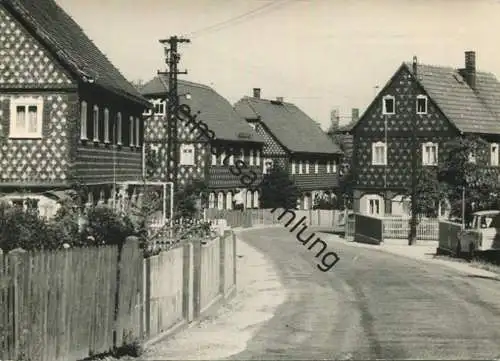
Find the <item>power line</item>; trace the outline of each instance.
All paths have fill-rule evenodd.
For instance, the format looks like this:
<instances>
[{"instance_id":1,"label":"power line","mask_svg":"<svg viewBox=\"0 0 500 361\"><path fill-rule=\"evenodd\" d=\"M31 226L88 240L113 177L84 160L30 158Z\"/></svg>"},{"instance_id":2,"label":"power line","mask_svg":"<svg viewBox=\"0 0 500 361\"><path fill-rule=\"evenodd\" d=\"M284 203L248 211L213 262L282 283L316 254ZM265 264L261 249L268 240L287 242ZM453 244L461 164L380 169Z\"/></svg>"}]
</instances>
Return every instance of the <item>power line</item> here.
<instances>
[{"instance_id":1,"label":"power line","mask_svg":"<svg viewBox=\"0 0 500 361\"><path fill-rule=\"evenodd\" d=\"M286 3L290 2L292 0L284 0L282 1L269 3L247 12L221 22L214 24L204 28L199 29L188 34L189 37L193 38L198 36L201 34L205 34L211 32L215 32L221 30L225 27L232 25L232 23L245 21L245 19L249 19L258 15L261 15L263 10L270 8L275 8Z\"/></svg>"}]
</instances>

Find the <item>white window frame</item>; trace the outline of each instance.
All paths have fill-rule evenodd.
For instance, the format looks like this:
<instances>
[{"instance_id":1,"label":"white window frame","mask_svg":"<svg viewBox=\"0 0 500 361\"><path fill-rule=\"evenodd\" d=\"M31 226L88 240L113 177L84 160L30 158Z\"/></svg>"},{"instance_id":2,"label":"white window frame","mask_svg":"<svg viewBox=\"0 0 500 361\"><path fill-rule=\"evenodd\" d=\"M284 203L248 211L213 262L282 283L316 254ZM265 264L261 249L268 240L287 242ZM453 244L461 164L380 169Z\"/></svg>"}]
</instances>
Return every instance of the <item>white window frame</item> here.
<instances>
[{"instance_id":1,"label":"white window frame","mask_svg":"<svg viewBox=\"0 0 500 361\"><path fill-rule=\"evenodd\" d=\"M372 216L378 216L382 215L383 206L383 202L384 200L379 196L374 195L366 197L366 206L367 204L366 214ZM375 205L375 200L378 204L378 212L371 212L371 204L372 200Z\"/></svg>"},{"instance_id":2,"label":"white window frame","mask_svg":"<svg viewBox=\"0 0 500 361\"><path fill-rule=\"evenodd\" d=\"M93 141L95 142L99 142L99 106L94 104L93 109L92 117L93 121Z\"/></svg>"},{"instance_id":3,"label":"white window frame","mask_svg":"<svg viewBox=\"0 0 500 361\"><path fill-rule=\"evenodd\" d=\"M110 142L109 137L109 110L110 109L106 108L104 110L104 142L108 144Z\"/></svg>"},{"instance_id":4,"label":"white window frame","mask_svg":"<svg viewBox=\"0 0 500 361\"><path fill-rule=\"evenodd\" d=\"M308 160L306 160L305 163L305 174L309 174L310 172L310 165Z\"/></svg>"},{"instance_id":5,"label":"white window frame","mask_svg":"<svg viewBox=\"0 0 500 361\"><path fill-rule=\"evenodd\" d=\"M218 192L217 197L217 208L220 210L224 209L224 193L222 192Z\"/></svg>"},{"instance_id":6,"label":"white window frame","mask_svg":"<svg viewBox=\"0 0 500 361\"><path fill-rule=\"evenodd\" d=\"M382 99L382 111L383 115L394 115L396 110L396 104L395 97L391 95L384 95ZM393 112L389 112L387 111L386 100L392 100L393 104Z\"/></svg>"},{"instance_id":7,"label":"white window frame","mask_svg":"<svg viewBox=\"0 0 500 361\"><path fill-rule=\"evenodd\" d=\"M122 116L121 112L118 112L116 116L116 139L117 145L122 145Z\"/></svg>"},{"instance_id":8,"label":"white window frame","mask_svg":"<svg viewBox=\"0 0 500 361\"><path fill-rule=\"evenodd\" d=\"M499 148L499 144L497 143L491 143L490 146L490 165L495 167L499 166L499 154L500 156Z\"/></svg>"},{"instance_id":9,"label":"white window frame","mask_svg":"<svg viewBox=\"0 0 500 361\"><path fill-rule=\"evenodd\" d=\"M334 160L330 162L332 162L332 173L337 173L337 162L338 161Z\"/></svg>"},{"instance_id":10,"label":"white window frame","mask_svg":"<svg viewBox=\"0 0 500 361\"><path fill-rule=\"evenodd\" d=\"M141 142L140 141L140 118L136 117L135 121L136 123L135 131L136 137L136 146L139 147Z\"/></svg>"},{"instance_id":11,"label":"white window frame","mask_svg":"<svg viewBox=\"0 0 500 361\"><path fill-rule=\"evenodd\" d=\"M372 143L372 165L387 165L387 144L381 141L377 141L379 142ZM377 148L381 148L383 149L382 160L376 159L376 150Z\"/></svg>"},{"instance_id":12,"label":"white window frame","mask_svg":"<svg viewBox=\"0 0 500 361\"><path fill-rule=\"evenodd\" d=\"M257 150L256 153L256 160L255 165L260 166L261 155L261 151L259 150Z\"/></svg>"},{"instance_id":13,"label":"white window frame","mask_svg":"<svg viewBox=\"0 0 500 361\"><path fill-rule=\"evenodd\" d=\"M264 158L263 161L263 166L262 173L265 174L269 174L268 167L267 163L270 163L269 170L272 169L273 165L273 160L270 158Z\"/></svg>"},{"instance_id":14,"label":"white window frame","mask_svg":"<svg viewBox=\"0 0 500 361\"><path fill-rule=\"evenodd\" d=\"M80 119L81 123L80 126L80 139L83 140L88 140L87 135L87 125L88 117L87 108L87 103L86 101L82 101L80 105Z\"/></svg>"},{"instance_id":15,"label":"white window frame","mask_svg":"<svg viewBox=\"0 0 500 361\"><path fill-rule=\"evenodd\" d=\"M233 208L232 205L233 198L232 196L232 192L227 192L226 195L226 209L231 210Z\"/></svg>"},{"instance_id":16,"label":"white window frame","mask_svg":"<svg viewBox=\"0 0 500 361\"><path fill-rule=\"evenodd\" d=\"M245 196L245 208L249 209L252 208L252 199L253 193L251 191L247 190L246 189Z\"/></svg>"},{"instance_id":17,"label":"white window frame","mask_svg":"<svg viewBox=\"0 0 500 361\"><path fill-rule=\"evenodd\" d=\"M155 115L161 115L165 116L166 114L166 102L161 99L154 99L153 102L153 110ZM158 108L162 108L162 111L156 112L156 108L158 105Z\"/></svg>"},{"instance_id":18,"label":"white window frame","mask_svg":"<svg viewBox=\"0 0 500 361\"><path fill-rule=\"evenodd\" d=\"M195 148L193 144L181 144L180 147L180 160L179 164L181 165L190 166L194 166L195 164Z\"/></svg>"},{"instance_id":19,"label":"white window frame","mask_svg":"<svg viewBox=\"0 0 500 361\"><path fill-rule=\"evenodd\" d=\"M253 193L253 208L258 208L260 207L259 198L259 191L257 190L256 189Z\"/></svg>"},{"instance_id":20,"label":"white window frame","mask_svg":"<svg viewBox=\"0 0 500 361\"><path fill-rule=\"evenodd\" d=\"M330 165L330 161L327 160L326 163L326 173L330 173L331 171Z\"/></svg>"},{"instance_id":21,"label":"white window frame","mask_svg":"<svg viewBox=\"0 0 500 361\"><path fill-rule=\"evenodd\" d=\"M416 102L416 114L427 114L428 112L428 97L425 95L417 95ZM423 111L419 111L419 109L418 105L420 100L424 100L425 102L425 110Z\"/></svg>"},{"instance_id":22,"label":"white window frame","mask_svg":"<svg viewBox=\"0 0 500 361\"><path fill-rule=\"evenodd\" d=\"M217 148L213 147L215 148L215 152L211 154L212 159L211 161L211 165L217 165Z\"/></svg>"},{"instance_id":23,"label":"white window frame","mask_svg":"<svg viewBox=\"0 0 500 361\"><path fill-rule=\"evenodd\" d=\"M224 160L226 156L226 154L224 150L221 152L220 165L224 165Z\"/></svg>"},{"instance_id":24,"label":"white window frame","mask_svg":"<svg viewBox=\"0 0 500 361\"><path fill-rule=\"evenodd\" d=\"M439 153L439 148L437 143L429 142L427 142L422 144L422 165L427 166L434 166L438 165ZM426 151L427 147L434 147L435 149L435 162L430 162L429 159L430 155Z\"/></svg>"},{"instance_id":25,"label":"white window frame","mask_svg":"<svg viewBox=\"0 0 500 361\"><path fill-rule=\"evenodd\" d=\"M303 164L302 160L299 160L298 163L298 174L303 174Z\"/></svg>"},{"instance_id":26,"label":"white window frame","mask_svg":"<svg viewBox=\"0 0 500 361\"><path fill-rule=\"evenodd\" d=\"M43 115L44 101L42 97L21 97L19 98L11 99L10 106L10 127L9 138L35 139L42 138L43 130ZM28 132L29 114L29 107L36 107L36 132ZM16 124L17 116L17 107L25 107L25 121L23 129L18 129Z\"/></svg>"},{"instance_id":27,"label":"white window frame","mask_svg":"<svg viewBox=\"0 0 500 361\"><path fill-rule=\"evenodd\" d=\"M245 162L245 150L243 147L241 150L241 155L240 157L241 161Z\"/></svg>"},{"instance_id":28,"label":"white window frame","mask_svg":"<svg viewBox=\"0 0 500 361\"><path fill-rule=\"evenodd\" d=\"M130 139L129 143L130 147L134 147L135 146L134 141L135 133L134 128L135 128L134 124L134 120L133 116L129 116L129 135Z\"/></svg>"},{"instance_id":29,"label":"white window frame","mask_svg":"<svg viewBox=\"0 0 500 361\"><path fill-rule=\"evenodd\" d=\"M209 195L208 203L208 207L209 209L213 209L216 208L216 196L215 192L210 192Z\"/></svg>"},{"instance_id":30,"label":"white window frame","mask_svg":"<svg viewBox=\"0 0 500 361\"><path fill-rule=\"evenodd\" d=\"M315 162L314 169L314 173L317 174L319 173L319 162L317 159Z\"/></svg>"},{"instance_id":31,"label":"white window frame","mask_svg":"<svg viewBox=\"0 0 500 361\"><path fill-rule=\"evenodd\" d=\"M292 161L291 164L291 168L292 166L291 170L291 174L296 174L296 165L295 161Z\"/></svg>"},{"instance_id":32,"label":"white window frame","mask_svg":"<svg viewBox=\"0 0 500 361\"><path fill-rule=\"evenodd\" d=\"M249 164L250 166L254 165L254 151L255 150L251 149L249 151Z\"/></svg>"}]
</instances>

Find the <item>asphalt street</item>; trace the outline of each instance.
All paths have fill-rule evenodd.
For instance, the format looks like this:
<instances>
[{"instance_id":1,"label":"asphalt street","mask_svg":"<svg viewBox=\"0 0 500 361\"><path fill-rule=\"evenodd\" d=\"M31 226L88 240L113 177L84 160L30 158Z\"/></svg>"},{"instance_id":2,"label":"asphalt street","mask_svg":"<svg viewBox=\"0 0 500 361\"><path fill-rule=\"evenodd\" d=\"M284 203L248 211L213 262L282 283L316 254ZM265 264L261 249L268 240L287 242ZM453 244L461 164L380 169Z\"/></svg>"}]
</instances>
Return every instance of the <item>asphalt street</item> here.
<instances>
[{"instance_id":1,"label":"asphalt street","mask_svg":"<svg viewBox=\"0 0 500 361\"><path fill-rule=\"evenodd\" d=\"M500 284L499 280L475 277L438 265L426 263L374 250L349 246L332 240L328 245L328 251L336 251L341 259L329 272L322 272L317 267L318 260L314 258L314 253L297 241L294 234L283 228L271 228L243 232L239 237L269 256L275 264L288 294L287 300L278 307L274 317L264 323L247 345L244 351L229 358L233 360L268 359L337 359L492 359L500 356Z\"/></svg>"}]
</instances>

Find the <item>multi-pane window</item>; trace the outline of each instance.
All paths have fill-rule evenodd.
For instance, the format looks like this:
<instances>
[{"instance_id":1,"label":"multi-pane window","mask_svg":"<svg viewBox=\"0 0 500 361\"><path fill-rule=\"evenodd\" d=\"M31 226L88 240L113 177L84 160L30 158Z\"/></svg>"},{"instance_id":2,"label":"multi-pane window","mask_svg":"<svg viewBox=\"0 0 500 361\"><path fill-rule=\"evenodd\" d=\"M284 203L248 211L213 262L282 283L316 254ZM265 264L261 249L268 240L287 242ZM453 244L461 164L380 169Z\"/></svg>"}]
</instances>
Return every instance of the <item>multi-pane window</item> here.
<instances>
[{"instance_id":1,"label":"multi-pane window","mask_svg":"<svg viewBox=\"0 0 500 361\"><path fill-rule=\"evenodd\" d=\"M122 145L122 116L120 112L118 112L116 116L116 130L115 128L117 143L118 145Z\"/></svg>"},{"instance_id":2,"label":"multi-pane window","mask_svg":"<svg viewBox=\"0 0 500 361\"><path fill-rule=\"evenodd\" d=\"M381 210L380 198L369 198L367 199L368 203L368 210L367 210L369 215L379 215Z\"/></svg>"},{"instance_id":3,"label":"multi-pane window","mask_svg":"<svg viewBox=\"0 0 500 361\"><path fill-rule=\"evenodd\" d=\"M305 163L305 173L308 174L309 174L310 170L310 166L309 161L306 160Z\"/></svg>"},{"instance_id":4,"label":"multi-pane window","mask_svg":"<svg viewBox=\"0 0 500 361\"><path fill-rule=\"evenodd\" d=\"M303 173L303 163L300 159L298 162L298 173L301 174Z\"/></svg>"},{"instance_id":5,"label":"multi-pane window","mask_svg":"<svg viewBox=\"0 0 500 361\"><path fill-rule=\"evenodd\" d=\"M292 161L291 164L291 174L295 174L296 172L296 165L295 161Z\"/></svg>"},{"instance_id":6,"label":"multi-pane window","mask_svg":"<svg viewBox=\"0 0 500 361\"><path fill-rule=\"evenodd\" d=\"M314 168L314 173L317 174L318 174L319 170L319 161L315 161Z\"/></svg>"},{"instance_id":7,"label":"multi-pane window","mask_svg":"<svg viewBox=\"0 0 500 361\"><path fill-rule=\"evenodd\" d=\"M180 148L180 164L183 165L194 165L195 161L194 150L194 145L192 144L182 144Z\"/></svg>"},{"instance_id":8,"label":"multi-pane window","mask_svg":"<svg viewBox=\"0 0 500 361\"><path fill-rule=\"evenodd\" d=\"M165 109L166 109L165 104L165 102L160 99L158 100L154 100L153 103L154 109L154 113L157 115L164 115L166 114Z\"/></svg>"},{"instance_id":9,"label":"multi-pane window","mask_svg":"<svg viewBox=\"0 0 500 361\"><path fill-rule=\"evenodd\" d=\"M384 96L382 100L383 101L382 108L383 114L388 115L395 114L395 100L394 96L386 95L388 96Z\"/></svg>"},{"instance_id":10,"label":"multi-pane window","mask_svg":"<svg viewBox=\"0 0 500 361\"><path fill-rule=\"evenodd\" d=\"M94 105L93 110L93 140L94 142L98 142L99 140L99 107L96 105Z\"/></svg>"},{"instance_id":11,"label":"multi-pane window","mask_svg":"<svg viewBox=\"0 0 500 361\"><path fill-rule=\"evenodd\" d=\"M39 97L40 98L19 98L11 100L11 107L10 111L12 120L10 131L10 137L17 138L42 138L43 108L43 98Z\"/></svg>"},{"instance_id":12,"label":"multi-pane window","mask_svg":"<svg viewBox=\"0 0 500 361\"><path fill-rule=\"evenodd\" d=\"M497 143L492 143L490 146L490 162L492 166L498 166L499 164L499 144Z\"/></svg>"},{"instance_id":13,"label":"multi-pane window","mask_svg":"<svg viewBox=\"0 0 500 361\"><path fill-rule=\"evenodd\" d=\"M81 104L80 113L81 117L80 122L80 139L85 140L87 140L87 102L82 100Z\"/></svg>"},{"instance_id":14,"label":"multi-pane window","mask_svg":"<svg viewBox=\"0 0 500 361\"><path fill-rule=\"evenodd\" d=\"M428 101L427 96L423 95L418 95L416 101L416 113L419 114L427 114L427 103Z\"/></svg>"},{"instance_id":15,"label":"multi-pane window","mask_svg":"<svg viewBox=\"0 0 500 361\"><path fill-rule=\"evenodd\" d=\"M260 166L260 150L257 150L256 153L256 160L255 165Z\"/></svg>"},{"instance_id":16,"label":"multi-pane window","mask_svg":"<svg viewBox=\"0 0 500 361\"><path fill-rule=\"evenodd\" d=\"M109 109L107 108L105 108L104 113L104 141L105 143L109 143Z\"/></svg>"},{"instance_id":17,"label":"multi-pane window","mask_svg":"<svg viewBox=\"0 0 500 361\"><path fill-rule=\"evenodd\" d=\"M372 144L372 165L386 165L387 163L387 148L385 143L383 142L377 142Z\"/></svg>"},{"instance_id":18,"label":"multi-pane window","mask_svg":"<svg viewBox=\"0 0 500 361\"><path fill-rule=\"evenodd\" d=\"M251 149L249 151L249 165L254 165L254 151L255 150Z\"/></svg>"},{"instance_id":19,"label":"multi-pane window","mask_svg":"<svg viewBox=\"0 0 500 361\"><path fill-rule=\"evenodd\" d=\"M429 166L433 166L438 164L438 146L436 143L428 142L423 144L422 145L422 164L425 165Z\"/></svg>"}]
</instances>

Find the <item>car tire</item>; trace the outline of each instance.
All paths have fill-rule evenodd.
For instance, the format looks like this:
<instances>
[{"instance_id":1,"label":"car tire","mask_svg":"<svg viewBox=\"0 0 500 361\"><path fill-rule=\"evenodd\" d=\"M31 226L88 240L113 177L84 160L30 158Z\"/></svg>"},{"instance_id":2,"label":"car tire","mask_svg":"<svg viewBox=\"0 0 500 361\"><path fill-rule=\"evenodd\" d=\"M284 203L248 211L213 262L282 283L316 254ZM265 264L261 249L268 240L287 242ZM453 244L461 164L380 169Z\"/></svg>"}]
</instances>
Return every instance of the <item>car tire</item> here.
<instances>
[{"instance_id":1,"label":"car tire","mask_svg":"<svg viewBox=\"0 0 500 361\"><path fill-rule=\"evenodd\" d=\"M468 254L469 260L472 261L474 257L474 243L470 242L472 243L469 243L469 247Z\"/></svg>"}]
</instances>

